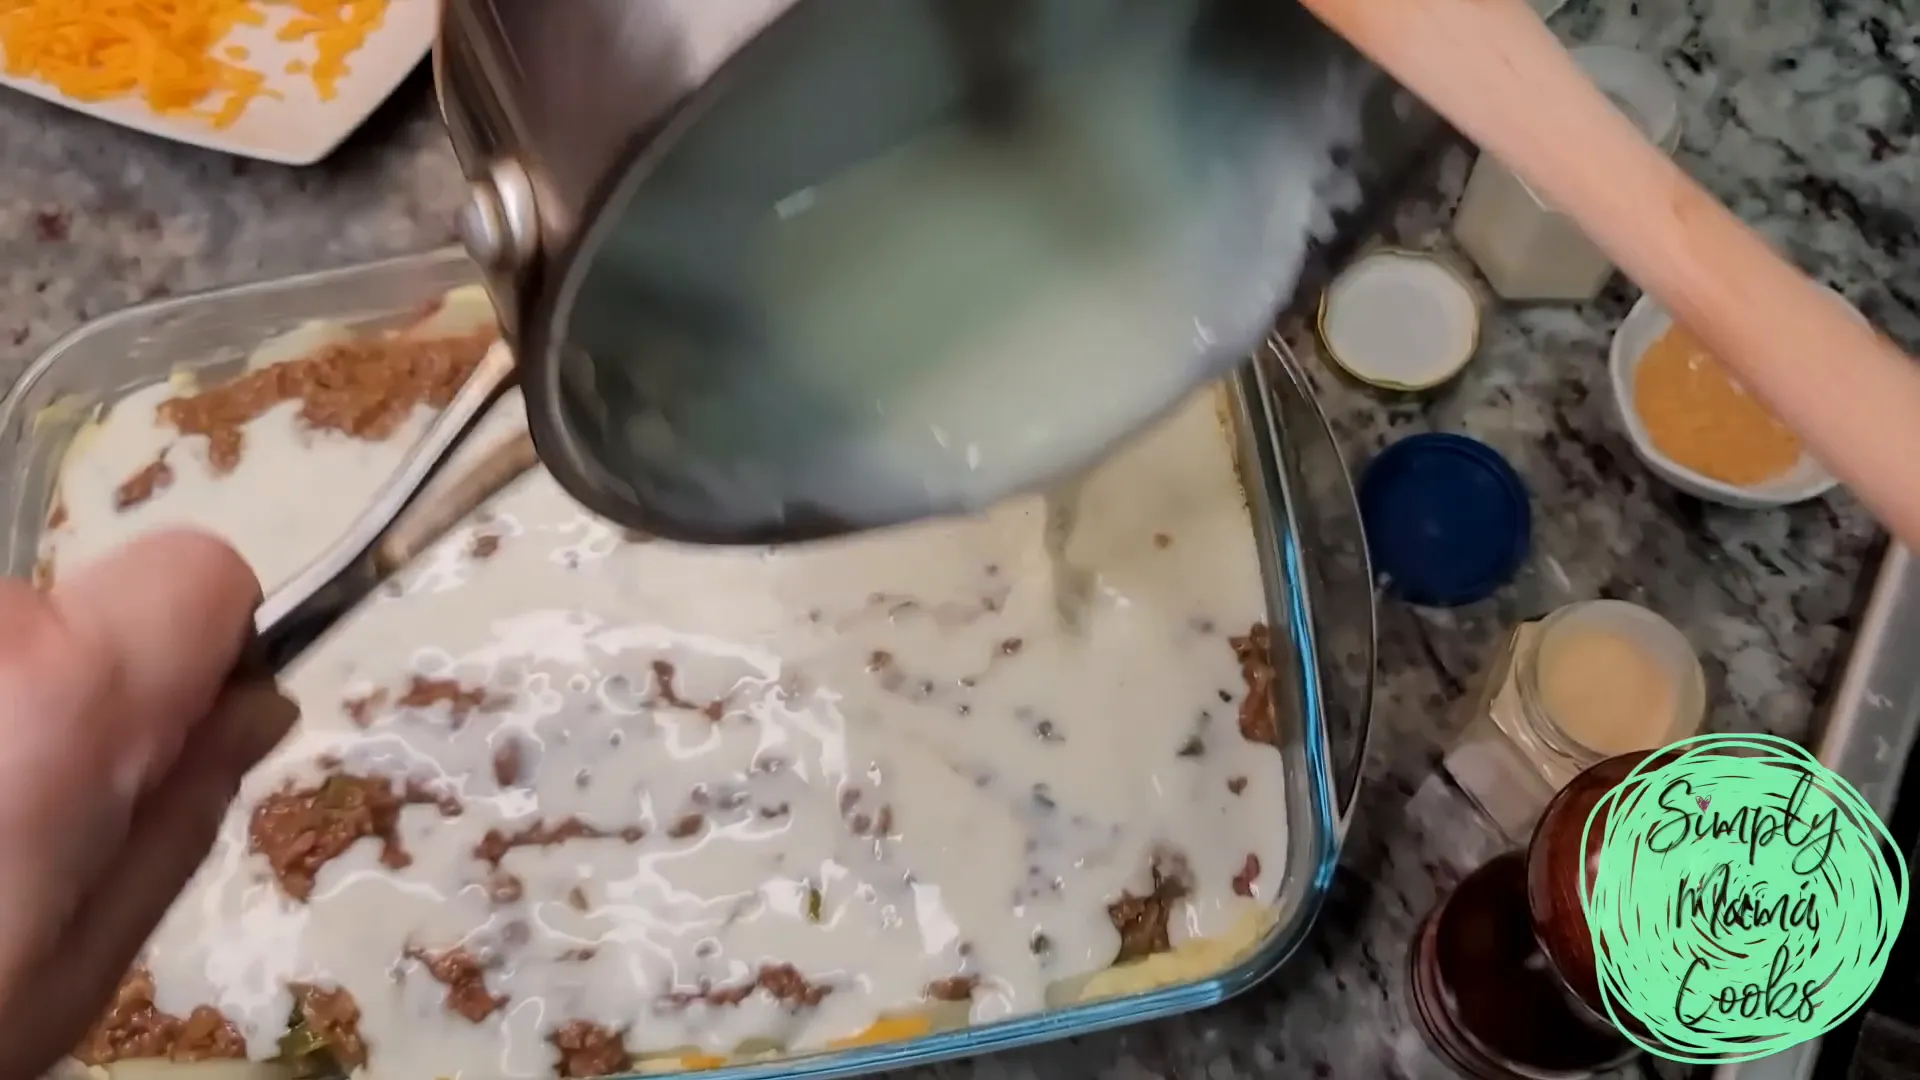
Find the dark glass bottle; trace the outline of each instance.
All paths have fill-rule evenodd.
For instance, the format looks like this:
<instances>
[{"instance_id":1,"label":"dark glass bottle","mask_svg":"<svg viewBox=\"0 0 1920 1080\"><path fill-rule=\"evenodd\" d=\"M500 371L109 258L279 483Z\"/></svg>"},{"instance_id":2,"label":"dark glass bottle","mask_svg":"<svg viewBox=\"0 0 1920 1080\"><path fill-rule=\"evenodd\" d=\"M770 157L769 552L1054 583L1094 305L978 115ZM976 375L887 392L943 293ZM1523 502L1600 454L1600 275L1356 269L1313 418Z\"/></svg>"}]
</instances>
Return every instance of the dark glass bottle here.
<instances>
[{"instance_id":1,"label":"dark glass bottle","mask_svg":"<svg viewBox=\"0 0 1920 1080\"><path fill-rule=\"evenodd\" d=\"M1596 828L1587 851L1580 847L1586 819L1598 801L1648 755L1637 751L1602 761L1578 775L1547 804L1527 849L1500 855L1472 872L1426 916L1413 938L1408 965L1413 1016L1430 1048L1456 1072L1473 1080L1581 1080L1623 1065L1640 1053L1607 1019L1599 994L1590 935L1579 901L1577 873L1588 872L1605 826Z\"/></svg>"}]
</instances>

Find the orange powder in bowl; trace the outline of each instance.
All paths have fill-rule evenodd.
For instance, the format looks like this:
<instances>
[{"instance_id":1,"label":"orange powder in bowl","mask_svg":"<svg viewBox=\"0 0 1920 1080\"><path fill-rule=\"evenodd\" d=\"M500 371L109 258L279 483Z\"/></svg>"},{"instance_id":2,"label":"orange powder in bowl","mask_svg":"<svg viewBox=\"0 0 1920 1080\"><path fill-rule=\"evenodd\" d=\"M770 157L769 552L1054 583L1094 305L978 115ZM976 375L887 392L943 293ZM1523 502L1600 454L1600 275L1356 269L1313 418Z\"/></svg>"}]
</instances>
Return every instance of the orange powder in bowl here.
<instances>
[{"instance_id":1,"label":"orange powder in bowl","mask_svg":"<svg viewBox=\"0 0 1920 1080\"><path fill-rule=\"evenodd\" d=\"M1674 463L1715 480L1738 486L1754 485L1781 476L1797 465L1803 449L1792 432L1737 384L1691 332L1675 323L1647 349L1636 367L1633 382L1633 405L1655 448Z\"/></svg>"}]
</instances>

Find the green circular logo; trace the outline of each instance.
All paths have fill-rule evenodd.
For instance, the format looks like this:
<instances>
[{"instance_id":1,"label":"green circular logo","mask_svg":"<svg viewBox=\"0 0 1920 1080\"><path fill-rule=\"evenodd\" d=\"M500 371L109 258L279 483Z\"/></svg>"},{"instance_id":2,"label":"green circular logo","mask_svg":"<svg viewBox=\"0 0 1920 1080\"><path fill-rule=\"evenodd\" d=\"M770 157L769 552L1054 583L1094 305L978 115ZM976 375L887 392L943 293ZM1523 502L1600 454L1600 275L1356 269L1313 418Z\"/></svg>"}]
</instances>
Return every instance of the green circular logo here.
<instances>
[{"instance_id":1,"label":"green circular logo","mask_svg":"<svg viewBox=\"0 0 1920 1080\"><path fill-rule=\"evenodd\" d=\"M1611 1021L1634 1043L1658 1056L1686 1063L1712 1064L1761 1058L1826 1033L1860 1008L1878 982L1907 908L1907 866L1881 821L1853 787L1793 742L1767 735L1704 735L1685 740L1645 760L1599 802L1586 822L1583 851L1604 813L1604 842L1581 882L1581 902L1592 933L1602 998Z\"/></svg>"}]
</instances>

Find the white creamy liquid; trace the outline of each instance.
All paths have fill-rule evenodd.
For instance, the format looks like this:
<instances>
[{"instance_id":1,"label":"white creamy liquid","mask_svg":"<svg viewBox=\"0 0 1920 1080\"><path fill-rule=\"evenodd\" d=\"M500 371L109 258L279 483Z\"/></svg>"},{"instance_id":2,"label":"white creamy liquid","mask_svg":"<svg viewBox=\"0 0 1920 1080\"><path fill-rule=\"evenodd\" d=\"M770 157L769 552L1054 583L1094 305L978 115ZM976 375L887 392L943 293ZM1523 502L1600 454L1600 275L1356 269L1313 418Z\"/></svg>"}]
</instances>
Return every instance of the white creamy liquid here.
<instances>
[{"instance_id":1,"label":"white creamy liquid","mask_svg":"<svg viewBox=\"0 0 1920 1080\"><path fill-rule=\"evenodd\" d=\"M1056 608L1061 626L1069 632L1077 632L1084 627L1087 612L1098 584L1097 575L1073 563L1071 555L1071 544L1080 518L1080 506L1085 488L1084 481L1077 478L1051 487L1042 494L1043 514L1043 544L1053 582Z\"/></svg>"},{"instance_id":2,"label":"white creamy liquid","mask_svg":"<svg viewBox=\"0 0 1920 1080\"><path fill-rule=\"evenodd\" d=\"M1281 758L1242 737L1235 721L1244 683L1227 638L1265 616L1260 569L1216 396L1206 393L1090 477L1078 501L1074 561L1096 580L1077 635L1061 632L1039 498L1018 499L985 514L788 552L634 543L574 506L543 472L522 478L315 649L285 679L304 712L294 736L250 776L212 856L164 922L145 955L166 1012L212 1004L240 1027L257 1059L274 1055L290 1011L289 981L343 987L358 1001L375 1080L545 1076L555 1067L548 1034L573 1019L625 1030L630 1051L730 1053L749 1041L808 1050L926 1006L929 983L960 974L980 977L971 1015L981 1021L1045 1008L1048 986L1109 967L1120 941L1106 908L1126 891L1144 896L1155 851L1176 850L1191 865L1192 890L1170 920L1174 945L1221 937L1251 946L1287 858ZM231 537L271 587L317 553L405 448L303 432L287 406L249 425L242 466L216 477L197 439L180 439L157 422L158 387L120 402L73 451L60 486L66 518L43 547L65 574L90 555L164 522L191 521ZM251 807L285 785L316 782L329 754L357 774L412 779L459 798L461 815L409 804L399 828L412 865L390 870L368 839L321 869L310 903L288 898L247 843ZM611 833L640 826L643 840L585 839L509 851L500 865L525 886L514 902L490 900L476 846L486 833L571 817ZM447 1011L442 988L406 952L458 947L488 959L487 986L508 1003L477 1025ZM735 1006L667 1007L668 993L738 983L780 962L833 989L814 1009L789 1009L757 991ZM488 689L498 705L457 718L447 705L371 708L360 725L346 704L383 688L397 697L416 674ZM113 489L167 446L175 481L147 503L116 512ZM502 785L493 760L510 740L522 751L522 777ZM858 835L851 820L885 809L890 835ZM1265 870L1250 890L1233 885L1252 855ZM517 400L490 421L494 433L519 423ZM672 825L695 813L700 827L676 838Z\"/></svg>"},{"instance_id":3,"label":"white creamy liquid","mask_svg":"<svg viewBox=\"0 0 1920 1080\"><path fill-rule=\"evenodd\" d=\"M1291 288L1313 227L1323 222L1315 191L1339 125L1233 78L1196 74L1189 39L1196 8L1189 0L1133 7L1091 59L1039 85L1007 128L948 123L785 198L711 246L744 251L737 266L715 255L716 307L750 332L739 342L643 327L633 363L644 367L674 349L679 367L635 396L665 413L626 432L647 468L681 483L677 511L743 528L804 505L856 523L886 523L931 512L966 512L1080 469L1248 353Z\"/></svg>"},{"instance_id":4,"label":"white creamy liquid","mask_svg":"<svg viewBox=\"0 0 1920 1080\"><path fill-rule=\"evenodd\" d=\"M865 445L849 448L887 467L890 483L921 486L935 499L978 505L1076 464L1182 395L1203 375L1198 358L1208 340L1203 252L1197 249L1205 209L1176 139L1165 68L1116 66L1055 87L1011 130L945 127L789 200L766 239L764 268L770 339L790 351L811 385L872 399L871 413L854 421ZM870 494L823 472L821 502L856 505ZM1010 386L1023 398L1060 406L1035 410L1008 401Z\"/></svg>"}]
</instances>

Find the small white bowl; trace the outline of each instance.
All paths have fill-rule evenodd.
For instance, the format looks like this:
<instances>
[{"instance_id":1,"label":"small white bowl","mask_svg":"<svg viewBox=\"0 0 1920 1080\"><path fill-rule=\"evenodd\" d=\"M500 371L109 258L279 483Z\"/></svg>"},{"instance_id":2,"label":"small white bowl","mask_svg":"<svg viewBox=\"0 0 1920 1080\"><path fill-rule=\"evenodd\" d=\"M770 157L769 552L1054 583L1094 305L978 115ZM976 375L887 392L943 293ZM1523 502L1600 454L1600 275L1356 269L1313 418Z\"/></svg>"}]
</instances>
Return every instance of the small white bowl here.
<instances>
[{"instance_id":1,"label":"small white bowl","mask_svg":"<svg viewBox=\"0 0 1920 1080\"><path fill-rule=\"evenodd\" d=\"M1709 502L1742 509L1766 509L1794 504L1824 495L1839 481L1803 450L1799 461L1789 471L1759 484L1741 486L1723 482L1683 467L1657 450L1634 405L1634 377L1643 355L1672 325L1671 317L1651 295L1643 294L1613 334L1609 353L1610 373L1616 407L1634 450L1646 467L1677 489ZM1838 302L1864 323L1866 318L1838 293L1828 289Z\"/></svg>"}]
</instances>

